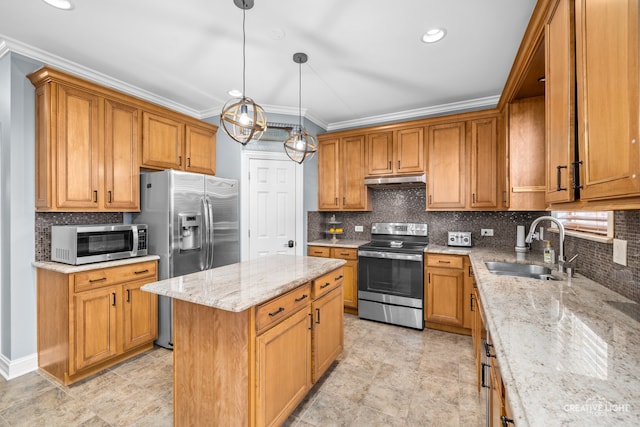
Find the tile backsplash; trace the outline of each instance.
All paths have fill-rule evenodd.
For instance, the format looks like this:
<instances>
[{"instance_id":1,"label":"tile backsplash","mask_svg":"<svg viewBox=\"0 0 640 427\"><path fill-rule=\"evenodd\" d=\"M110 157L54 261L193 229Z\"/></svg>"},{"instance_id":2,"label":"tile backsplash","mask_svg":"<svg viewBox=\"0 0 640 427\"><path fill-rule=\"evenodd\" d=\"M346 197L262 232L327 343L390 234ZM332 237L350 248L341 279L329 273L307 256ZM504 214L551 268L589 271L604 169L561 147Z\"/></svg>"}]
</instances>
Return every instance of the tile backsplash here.
<instances>
[{"instance_id":1,"label":"tile backsplash","mask_svg":"<svg viewBox=\"0 0 640 427\"><path fill-rule=\"evenodd\" d=\"M35 215L35 261L51 261L51 225L92 224L102 224L123 223L123 214L118 212L110 213L62 212L37 212Z\"/></svg>"},{"instance_id":2,"label":"tile backsplash","mask_svg":"<svg viewBox=\"0 0 640 427\"><path fill-rule=\"evenodd\" d=\"M325 224L334 213L337 221L342 221L345 232L340 238L346 239L371 240L370 225L375 222L408 222L427 223L429 227L429 240L431 244L446 245L447 231L472 231L472 244L477 247L493 247L509 249L515 247L517 225L524 225L527 232L532 221L537 217L550 214L543 211L517 212L495 212L489 211L457 212L425 211L426 201L426 192L424 188L406 188L402 189L371 189L373 207L371 212L308 212L308 241L325 238ZM565 240L565 254L569 257L579 254L573 265L577 268L577 272L635 301L640 303L640 211L615 211L615 237L627 241L628 263L626 267L612 262L612 245L590 241L569 236ZM489 228L494 230L494 237L480 237L481 228ZM556 248L558 247L558 235L550 232L547 236ZM532 250L542 253L543 247L542 242L533 241ZM365 230L361 233L355 233L355 225L362 225Z\"/></svg>"}]
</instances>

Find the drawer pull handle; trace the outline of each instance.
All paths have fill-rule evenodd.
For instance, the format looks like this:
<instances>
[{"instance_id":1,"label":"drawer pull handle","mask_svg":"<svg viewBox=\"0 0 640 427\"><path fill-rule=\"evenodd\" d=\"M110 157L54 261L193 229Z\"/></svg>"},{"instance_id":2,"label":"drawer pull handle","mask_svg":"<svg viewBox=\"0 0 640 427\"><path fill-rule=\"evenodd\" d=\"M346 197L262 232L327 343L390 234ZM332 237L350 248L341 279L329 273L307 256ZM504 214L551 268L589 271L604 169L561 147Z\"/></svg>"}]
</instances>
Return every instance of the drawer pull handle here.
<instances>
[{"instance_id":1,"label":"drawer pull handle","mask_svg":"<svg viewBox=\"0 0 640 427\"><path fill-rule=\"evenodd\" d=\"M108 192L108 203L112 203L112 192L110 189Z\"/></svg>"},{"instance_id":2,"label":"drawer pull handle","mask_svg":"<svg viewBox=\"0 0 640 427\"><path fill-rule=\"evenodd\" d=\"M95 279L90 279L89 282L92 283L99 282L107 280L106 276L101 278Z\"/></svg>"},{"instance_id":3,"label":"drawer pull handle","mask_svg":"<svg viewBox=\"0 0 640 427\"><path fill-rule=\"evenodd\" d=\"M445 264L449 264L452 262L450 261L442 260L438 260L438 263Z\"/></svg>"},{"instance_id":4,"label":"drawer pull handle","mask_svg":"<svg viewBox=\"0 0 640 427\"><path fill-rule=\"evenodd\" d=\"M149 269L145 269L140 271L136 271L133 273L137 275L147 273L149 272Z\"/></svg>"},{"instance_id":5,"label":"drawer pull handle","mask_svg":"<svg viewBox=\"0 0 640 427\"><path fill-rule=\"evenodd\" d=\"M309 325L308 329L311 330L313 329L313 318L312 313L310 313L308 314L310 322Z\"/></svg>"},{"instance_id":6,"label":"drawer pull handle","mask_svg":"<svg viewBox=\"0 0 640 427\"><path fill-rule=\"evenodd\" d=\"M481 387L484 388L490 388L490 385L487 383L485 375L485 368L491 367L489 366L491 365L484 363L482 363L481 366L482 366L481 373Z\"/></svg>"},{"instance_id":7,"label":"drawer pull handle","mask_svg":"<svg viewBox=\"0 0 640 427\"><path fill-rule=\"evenodd\" d=\"M113 300L112 305L112 306L116 306L116 293L112 293Z\"/></svg>"},{"instance_id":8,"label":"drawer pull handle","mask_svg":"<svg viewBox=\"0 0 640 427\"><path fill-rule=\"evenodd\" d=\"M515 426L514 420L502 415L500 418L501 422L503 427L508 427L509 424L514 424Z\"/></svg>"},{"instance_id":9,"label":"drawer pull handle","mask_svg":"<svg viewBox=\"0 0 640 427\"><path fill-rule=\"evenodd\" d=\"M316 324L320 324L320 309L318 308L316 308L317 318Z\"/></svg>"},{"instance_id":10,"label":"drawer pull handle","mask_svg":"<svg viewBox=\"0 0 640 427\"><path fill-rule=\"evenodd\" d=\"M295 301L295 302L299 302L302 301L308 297L308 295L307 294L303 294L300 298L296 298Z\"/></svg>"},{"instance_id":11,"label":"drawer pull handle","mask_svg":"<svg viewBox=\"0 0 640 427\"><path fill-rule=\"evenodd\" d=\"M333 280L337 281L340 280L345 276L341 275L337 277Z\"/></svg>"},{"instance_id":12,"label":"drawer pull handle","mask_svg":"<svg viewBox=\"0 0 640 427\"><path fill-rule=\"evenodd\" d=\"M93 191L94 199L93 201L97 203L98 199L98 191L96 190Z\"/></svg>"},{"instance_id":13,"label":"drawer pull handle","mask_svg":"<svg viewBox=\"0 0 640 427\"><path fill-rule=\"evenodd\" d=\"M280 308L276 311L271 313L267 313L272 317L275 316L284 311L286 309L283 307L278 307Z\"/></svg>"},{"instance_id":14,"label":"drawer pull handle","mask_svg":"<svg viewBox=\"0 0 640 427\"><path fill-rule=\"evenodd\" d=\"M331 285L331 283L330 282L326 282L324 285L320 285L320 289L323 289Z\"/></svg>"},{"instance_id":15,"label":"drawer pull handle","mask_svg":"<svg viewBox=\"0 0 640 427\"><path fill-rule=\"evenodd\" d=\"M127 301L125 302L130 302L131 300L131 290L129 289L127 289Z\"/></svg>"}]
</instances>

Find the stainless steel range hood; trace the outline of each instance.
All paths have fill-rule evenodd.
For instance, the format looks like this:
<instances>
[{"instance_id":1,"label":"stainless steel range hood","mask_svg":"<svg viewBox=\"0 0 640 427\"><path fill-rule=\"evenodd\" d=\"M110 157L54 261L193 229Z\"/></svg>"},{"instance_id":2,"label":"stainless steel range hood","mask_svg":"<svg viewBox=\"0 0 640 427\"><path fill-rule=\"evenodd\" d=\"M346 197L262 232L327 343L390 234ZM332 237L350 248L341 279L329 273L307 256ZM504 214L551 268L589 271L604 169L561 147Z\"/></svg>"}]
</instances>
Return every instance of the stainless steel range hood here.
<instances>
[{"instance_id":1,"label":"stainless steel range hood","mask_svg":"<svg viewBox=\"0 0 640 427\"><path fill-rule=\"evenodd\" d=\"M422 174L420 175L392 176L393 177L375 177L365 178L364 183L370 187L394 187L398 188L407 187L424 187L426 184L426 174Z\"/></svg>"}]
</instances>

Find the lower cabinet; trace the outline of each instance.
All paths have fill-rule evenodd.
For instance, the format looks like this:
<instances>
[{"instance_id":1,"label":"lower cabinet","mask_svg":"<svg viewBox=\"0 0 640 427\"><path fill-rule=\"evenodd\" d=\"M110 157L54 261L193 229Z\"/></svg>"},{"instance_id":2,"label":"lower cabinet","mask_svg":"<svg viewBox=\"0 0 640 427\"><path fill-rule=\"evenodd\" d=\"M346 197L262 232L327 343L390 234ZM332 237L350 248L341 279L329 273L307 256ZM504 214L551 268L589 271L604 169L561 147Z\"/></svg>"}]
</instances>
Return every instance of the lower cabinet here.
<instances>
[{"instance_id":1,"label":"lower cabinet","mask_svg":"<svg viewBox=\"0 0 640 427\"><path fill-rule=\"evenodd\" d=\"M464 271L463 266L464 261L462 256L435 254L427 254L425 273L425 321L428 327L442 325L462 328L463 322L463 311Z\"/></svg>"},{"instance_id":2,"label":"lower cabinet","mask_svg":"<svg viewBox=\"0 0 640 427\"><path fill-rule=\"evenodd\" d=\"M66 274L39 267L37 277L38 355L39 367L65 385L70 384L96 372L152 347L157 334L157 296L140 290L143 285L157 280L157 260Z\"/></svg>"},{"instance_id":3,"label":"lower cabinet","mask_svg":"<svg viewBox=\"0 0 640 427\"><path fill-rule=\"evenodd\" d=\"M358 263L357 248L333 247L331 248L323 246L308 246L308 256L328 257L342 259L348 261L343 267L344 274L343 285L343 299L344 311L353 314L357 314L358 304Z\"/></svg>"},{"instance_id":4,"label":"lower cabinet","mask_svg":"<svg viewBox=\"0 0 640 427\"><path fill-rule=\"evenodd\" d=\"M343 294L341 286L337 286L332 290L314 301L312 304L313 322L312 330L313 366L313 374L312 378L314 383L323 375L337 357L343 351Z\"/></svg>"}]
</instances>

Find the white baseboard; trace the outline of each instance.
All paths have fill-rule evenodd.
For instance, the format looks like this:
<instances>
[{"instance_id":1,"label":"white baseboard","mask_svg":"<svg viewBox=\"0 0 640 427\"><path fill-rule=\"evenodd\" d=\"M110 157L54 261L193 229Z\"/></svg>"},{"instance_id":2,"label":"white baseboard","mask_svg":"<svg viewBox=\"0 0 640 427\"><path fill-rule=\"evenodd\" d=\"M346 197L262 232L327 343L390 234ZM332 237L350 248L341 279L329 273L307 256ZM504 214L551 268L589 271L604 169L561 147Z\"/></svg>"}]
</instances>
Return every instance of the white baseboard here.
<instances>
[{"instance_id":1,"label":"white baseboard","mask_svg":"<svg viewBox=\"0 0 640 427\"><path fill-rule=\"evenodd\" d=\"M7 359L4 355L0 354L0 373L7 381L38 369L38 364L37 353L32 354L18 359L12 360Z\"/></svg>"}]
</instances>

